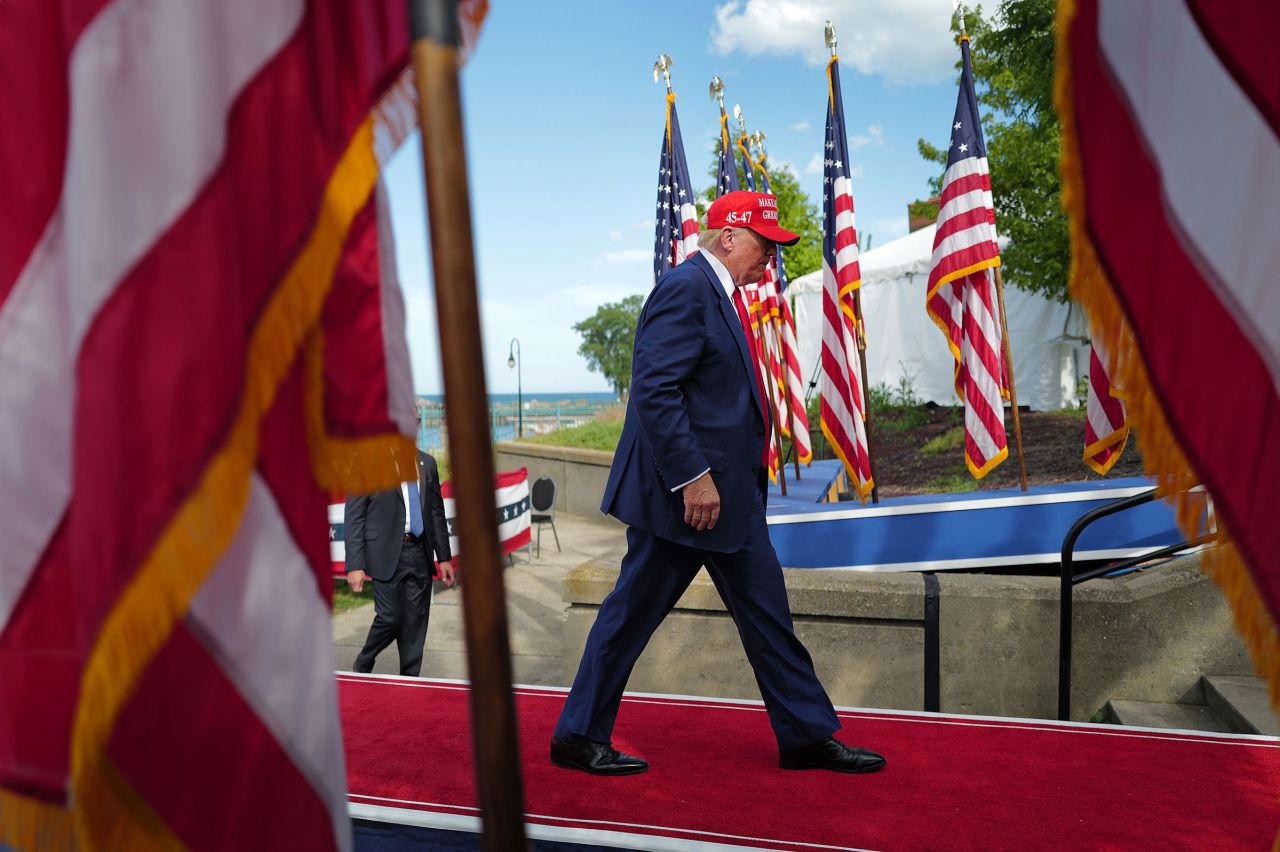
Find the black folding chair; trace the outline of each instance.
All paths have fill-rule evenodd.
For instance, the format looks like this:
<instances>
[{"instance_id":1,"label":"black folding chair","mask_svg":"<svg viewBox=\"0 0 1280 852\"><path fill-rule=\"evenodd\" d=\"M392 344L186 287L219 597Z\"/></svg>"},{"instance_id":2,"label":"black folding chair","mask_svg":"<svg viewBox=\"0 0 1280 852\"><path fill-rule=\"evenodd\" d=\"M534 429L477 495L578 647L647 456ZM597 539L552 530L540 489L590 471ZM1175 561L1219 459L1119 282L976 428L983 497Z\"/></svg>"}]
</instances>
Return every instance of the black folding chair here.
<instances>
[{"instance_id":1,"label":"black folding chair","mask_svg":"<svg viewBox=\"0 0 1280 852\"><path fill-rule=\"evenodd\" d=\"M550 524L556 544L558 553L561 549L555 524L556 483L553 478L547 477L540 477L533 482L531 490L531 502L532 510L531 521L537 528L537 554L540 559L540 538L542 525Z\"/></svg>"}]
</instances>

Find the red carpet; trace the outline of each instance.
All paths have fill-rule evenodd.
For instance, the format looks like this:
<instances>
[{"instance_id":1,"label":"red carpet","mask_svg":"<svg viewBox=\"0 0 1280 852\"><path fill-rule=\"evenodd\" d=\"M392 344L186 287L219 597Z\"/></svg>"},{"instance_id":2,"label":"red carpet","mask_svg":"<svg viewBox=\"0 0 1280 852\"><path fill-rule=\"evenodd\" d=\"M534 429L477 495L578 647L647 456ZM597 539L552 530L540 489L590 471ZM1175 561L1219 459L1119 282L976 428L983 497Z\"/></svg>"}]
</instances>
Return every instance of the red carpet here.
<instances>
[{"instance_id":1,"label":"red carpet","mask_svg":"<svg viewBox=\"0 0 1280 852\"><path fill-rule=\"evenodd\" d=\"M652 769L644 775L606 780L551 766L546 750L565 692L546 688L519 688L517 695L529 836L635 848L862 849L1268 849L1280 825L1280 753L1274 739L1035 721L866 710L842 711L843 740L886 754L887 769L870 775L782 771L763 707L757 702L635 695L623 701L614 745L650 760ZM464 829L475 811L466 684L342 674L339 683L353 816Z\"/></svg>"}]
</instances>

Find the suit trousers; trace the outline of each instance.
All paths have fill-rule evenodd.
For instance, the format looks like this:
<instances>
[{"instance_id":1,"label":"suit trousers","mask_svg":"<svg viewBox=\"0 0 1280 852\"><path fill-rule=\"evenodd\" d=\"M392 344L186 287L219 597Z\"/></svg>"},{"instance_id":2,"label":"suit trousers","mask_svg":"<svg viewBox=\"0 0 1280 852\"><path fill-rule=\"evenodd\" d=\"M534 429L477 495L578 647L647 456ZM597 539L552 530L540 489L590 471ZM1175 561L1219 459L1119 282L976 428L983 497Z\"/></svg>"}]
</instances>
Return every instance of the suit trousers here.
<instances>
[{"instance_id":1,"label":"suit trousers","mask_svg":"<svg viewBox=\"0 0 1280 852\"><path fill-rule=\"evenodd\" d=\"M395 641L399 654L401 675L417 677L420 673L429 617L433 570L428 561L424 542L415 543L405 542L401 550L395 573L389 581L373 580L375 616L363 648L356 659L354 667L357 672L371 672L377 655Z\"/></svg>"},{"instance_id":2,"label":"suit trousers","mask_svg":"<svg viewBox=\"0 0 1280 852\"><path fill-rule=\"evenodd\" d=\"M821 741L841 728L831 703L816 676L809 653L795 635L779 561L767 534L763 501L758 493L743 548L732 554L716 553L676 544L632 527L628 529L628 548L615 589L604 599L587 640L581 663L554 733L559 739L610 742L621 698L634 664L654 632L689 585L699 568L705 565L737 629L760 690L780 749L788 749Z\"/></svg>"}]
</instances>

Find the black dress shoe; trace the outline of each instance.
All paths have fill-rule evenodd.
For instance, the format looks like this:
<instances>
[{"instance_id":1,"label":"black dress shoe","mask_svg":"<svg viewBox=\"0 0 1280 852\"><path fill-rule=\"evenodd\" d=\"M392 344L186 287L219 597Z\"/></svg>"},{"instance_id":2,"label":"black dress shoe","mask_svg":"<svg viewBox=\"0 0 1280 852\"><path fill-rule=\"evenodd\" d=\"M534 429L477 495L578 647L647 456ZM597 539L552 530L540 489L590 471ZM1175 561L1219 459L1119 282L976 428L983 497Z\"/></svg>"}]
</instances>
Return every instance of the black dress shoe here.
<instances>
[{"instance_id":1,"label":"black dress shoe","mask_svg":"<svg viewBox=\"0 0 1280 852\"><path fill-rule=\"evenodd\" d=\"M887 763L884 757L868 750L859 748L851 748L832 737L823 741L795 749L781 750L779 754L779 764L781 768L790 770L823 769L847 773L865 773L879 770Z\"/></svg>"},{"instance_id":2,"label":"black dress shoe","mask_svg":"<svg viewBox=\"0 0 1280 852\"><path fill-rule=\"evenodd\" d=\"M646 761L620 752L607 743L600 743L584 740L577 743L570 743L553 736L551 741L550 754L551 763L561 767L577 769L594 775L609 776L617 776L644 773L650 767Z\"/></svg>"}]
</instances>

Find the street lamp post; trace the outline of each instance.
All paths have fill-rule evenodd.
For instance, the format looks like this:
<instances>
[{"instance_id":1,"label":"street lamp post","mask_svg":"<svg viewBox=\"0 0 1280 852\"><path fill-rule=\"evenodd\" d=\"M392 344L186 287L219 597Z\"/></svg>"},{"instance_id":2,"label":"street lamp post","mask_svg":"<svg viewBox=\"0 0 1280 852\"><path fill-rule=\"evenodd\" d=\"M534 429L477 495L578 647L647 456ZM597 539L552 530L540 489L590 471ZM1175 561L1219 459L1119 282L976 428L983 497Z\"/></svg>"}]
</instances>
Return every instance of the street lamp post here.
<instances>
[{"instance_id":1,"label":"street lamp post","mask_svg":"<svg viewBox=\"0 0 1280 852\"><path fill-rule=\"evenodd\" d=\"M520 344L518 338L513 338L510 345L508 362L507 363L509 368L513 368L517 370L518 422L518 437L523 438L523 416L522 393L521 371L520 356Z\"/></svg>"}]
</instances>

